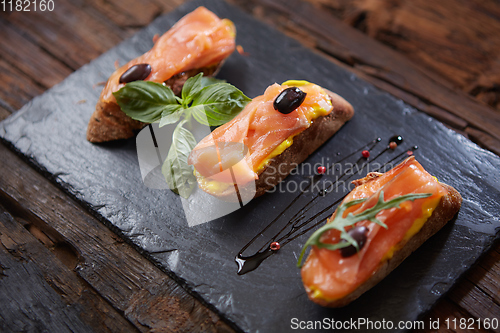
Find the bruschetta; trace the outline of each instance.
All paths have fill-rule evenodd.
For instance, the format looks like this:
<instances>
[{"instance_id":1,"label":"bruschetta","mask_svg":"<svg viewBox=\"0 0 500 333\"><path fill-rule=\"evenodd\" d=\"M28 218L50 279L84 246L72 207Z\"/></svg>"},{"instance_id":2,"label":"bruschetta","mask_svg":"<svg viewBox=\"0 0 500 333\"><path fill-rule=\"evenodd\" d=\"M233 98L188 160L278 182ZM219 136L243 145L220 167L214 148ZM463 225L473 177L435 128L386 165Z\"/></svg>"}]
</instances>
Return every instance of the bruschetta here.
<instances>
[{"instance_id":1,"label":"bruschetta","mask_svg":"<svg viewBox=\"0 0 500 333\"><path fill-rule=\"evenodd\" d=\"M367 177L353 182L356 187L348 194L340 206L342 217L352 219L360 214L373 217L345 227L346 233L357 241L357 248L351 244L347 244L340 231L329 223L341 224L337 218L338 209L328 221L324 232L314 233L308 242L311 246L311 238L316 237L308 257L301 270L304 287L310 299L320 305L332 307L342 307L356 299L379 282L393 270L407 257L455 216L460 208L462 199L459 193L452 187L440 182L426 171L412 156L384 174L370 173ZM390 208L378 211L373 209L377 204L382 207L392 200L404 199L404 195L412 200L398 201ZM349 246L335 249L335 245L343 243ZM372 208L372 215L366 214Z\"/></svg>"},{"instance_id":2,"label":"bruschetta","mask_svg":"<svg viewBox=\"0 0 500 333\"><path fill-rule=\"evenodd\" d=\"M230 200L235 197L235 191L239 191L240 197L260 196L283 180L296 166L302 162L343 126L354 114L353 107L342 97L315 84L305 81L289 80L280 85L274 84L268 87L264 94L255 98L231 121L219 127L199 142L190 154L189 163L194 166L199 187L206 192L218 198ZM235 149L240 150L235 154Z\"/></svg>"},{"instance_id":3,"label":"bruschetta","mask_svg":"<svg viewBox=\"0 0 500 333\"><path fill-rule=\"evenodd\" d=\"M147 124L132 119L122 112L113 94L129 82L140 80L152 81L165 84L171 88L175 94L179 94L185 81L189 78L199 73L209 76L214 75L222 65L224 61L235 49L235 39L236 31L233 23L227 19L221 19L204 7L198 7L197 9L183 17L168 31L156 40L151 50L136 58L119 68L111 75L102 91L94 112L89 122L87 132L87 139L91 142L103 142L113 140L130 138Z\"/></svg>"}]
</instances>

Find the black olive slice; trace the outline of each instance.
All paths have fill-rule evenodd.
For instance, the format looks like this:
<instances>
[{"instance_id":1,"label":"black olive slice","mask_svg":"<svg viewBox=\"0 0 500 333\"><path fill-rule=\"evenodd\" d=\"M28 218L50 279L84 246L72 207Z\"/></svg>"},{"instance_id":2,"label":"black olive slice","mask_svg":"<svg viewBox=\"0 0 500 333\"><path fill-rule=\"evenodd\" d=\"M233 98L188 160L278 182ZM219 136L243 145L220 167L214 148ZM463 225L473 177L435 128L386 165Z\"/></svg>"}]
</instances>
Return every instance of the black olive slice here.
<instances>
[{"instance_id":1,"label":"black olive slice","mask_svg":"<svg viewBox=\"0 0 500 333\"><path fill-rule=\"evenodd\" d=\"M276 98L273 103L273 108L283 114L288 114L292 112L300 106L304 101L307 94L298 88L296 87L291 87L282 91Z\"/></svg>"},{"instance_id":2,"label":"black olive slice","mask_svg":"<svg viewBox=\"0 0 500 333\"><path fill-rule=\"evenodd\" d=\"M398 145L400 145L404 140L402 136L400 135L395 135L389 139L389 144L390 142L394 142Z\"/></svg>"},{"instance_id":3,"label":"black olive slice","mask_svg":"<svg viewBox=\"0 0 500 333\"><path fill-rule=\"evenodd\" d=\"M119 83L127 83L140 80L143 80L147 78L151 72L151 66L148 64L138 64L131 67L122 74L119 80Z\"/></svg>"},{"instance_id":4,"label":"black olive slice","mask_svg":"<svg viewBox=\"0 0 500 333\"><path fill-rule=\"evenodd\" d=\"M367 240L367 234L369 230L367 227L362 226L358 226L353 228L346 232L353 238L353 239L357 241L359 248L359 250L361 250L365 244ZM341 255L344 258L352 256L357 253L357 249L352 245L347 246L349 247L345 247L340 249ZM343 240L342 238L341 242L345 242L344 238Z\"/></svg>"}]
</instances>

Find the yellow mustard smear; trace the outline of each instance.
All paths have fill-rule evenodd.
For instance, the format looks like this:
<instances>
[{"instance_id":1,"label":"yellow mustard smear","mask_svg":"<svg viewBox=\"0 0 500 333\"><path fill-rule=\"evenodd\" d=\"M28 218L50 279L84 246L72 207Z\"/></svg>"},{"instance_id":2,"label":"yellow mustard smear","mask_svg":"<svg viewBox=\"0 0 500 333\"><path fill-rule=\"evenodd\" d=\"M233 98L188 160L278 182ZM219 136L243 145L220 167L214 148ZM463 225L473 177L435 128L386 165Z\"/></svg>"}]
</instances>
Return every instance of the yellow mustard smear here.
<instances>
[{"instance_id":1,"label":"yellow mustard smear","mask_svg":"<svg viewBox=\"0 0 500 333\"><path fill-rule=\"evenodd\" d=\"M439 198L432 199L425 202L422 207L422 215L414 221L411 227L405 234L403 238L402 243L403 244L421 230L421 229L425 223L432 214L435 209L440 201L441 197L437 197ZM324 296L320 289L316 286L311 286L307 287L312 291L312 297L314 298L321 299L327 302L331 302L339 299L332 299ZM393 257L394 253L402 247L396 245L391 247L381 260L383 262ZM405 202L400 205L401 209L405 209ZM411 209L411 205L407 208Z\"/></svg>"},{"instance_id":2,"label":"yellow mustard smear","mask_svg":"<svg viewBox=\"0 0 500 333\"><path fill-rule=\"evenodd\" d=\"M264 170L267 166L272 158L276 157L282 153L289 147L293 144L293 139L294 135L291 135L286 139L279 145L261 162L256 171L258 174Z\"/></svg>"},{"instance_id":3,"label":"yellow mustard smear","mask_svg":"<svg viewBox=\"0 0 500 333\"><path fill-rule=\"evenodd\" d=\"M222 22L227 26L230 28L230 36L234 38L236 37L236 29L234 24L231 20L227 19L222 19Z\"/></svg>"},{"instance_id":4,"label":"yellow mustard smear","mask_svg":"<svg viewBox=\"0 0 500 333\"><path fill-rule=\"evenodd\" d=\"M322 292L317 288L313 286L313 287L310 288L312 292L312 298L318 298L326 300L328 302L330 302L334 300L330 300L324 297L323 296Z\"/></svg>"},{"instance_id":5,"label":"yellow mustard smear","mask_svg":"<svg viewBox=\"0 0 500 333\"><path fill-rule=\"evenodd\" d=\"M301 133L298 133L290 136L286 139L271 152L259 165L256 170L258 174L264 170L268 165L270 163L271 159L279 155L285 151L289 147L293 144L293 137ZM311 122L321 116L325 116L329 114L329 111L319 106L317 106L310 109L309 112ZM282 85L293 86L303 86L311 83L304 80L289 80L282 83ZM327 98L327 102L331 107L331 100Z\"/></svg>"},{"instance_id":6,"label":"yellow mustard smear","mask_svg":"<svg viewBox=\"0 0 500 333\"><path fill-rule=\"evenodd\" d=\"M199 187L204 190L211 193L221 193L223 192L232 185L232 184L221 182L214 180L209 179L200 175L195 168L194 172L195 176L197 176Z\"/></svg>"},{"instance_id":7,"label":"yellow mustard smear","mask_svg":"<svg viewBox=\"0 0 500 333\"><path fill-rule=\"evenodd\" d=\"M401 243L401 245L396 245L390 248L387 252L382 259L382 261L388 260L392 258L395 252L401 248L409 239L419 232L427 220L432 214L434 210L440 202L441 196L427 201L423 204L422 209L422 215L414 221L412 225L408 231L405 234ZM401 206L403 208L404 203L402 203Z\"/></svg>"},{"instance_id":8,"label":"yellow mustard smear","mask_svg":"<svg viewBox=\"0 0 500 333\"><path fill-rule=\"evenodd\" d=\"M305 80L288 80L284 82L283 81L282 85L295 86L295 87L302 86L309 84L311 83Z\"/></svg>"}]
</instances>

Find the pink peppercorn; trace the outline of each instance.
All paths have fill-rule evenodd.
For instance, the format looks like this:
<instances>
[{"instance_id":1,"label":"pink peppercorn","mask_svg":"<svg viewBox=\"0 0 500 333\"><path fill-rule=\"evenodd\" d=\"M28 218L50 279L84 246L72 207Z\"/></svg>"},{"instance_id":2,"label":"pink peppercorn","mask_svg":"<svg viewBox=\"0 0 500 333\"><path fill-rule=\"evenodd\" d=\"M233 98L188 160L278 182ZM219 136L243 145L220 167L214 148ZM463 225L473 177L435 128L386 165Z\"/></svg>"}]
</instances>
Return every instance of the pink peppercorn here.
<instances>
[{"instance_id":1,"label":"pink peppercorn","mask_svg":"<svg viewBox=\"0 0 500 333\"><path fill-rule=\"evenodd\" d=\"M322 166L321 166L317 168L317 173L320 174L325 174L326 172L326 167Z\"/></svg>"},{"instance_id":2,"label":"pink peppercorn","mask_svg":"<svg viewBox=\"0 0 500 333\"><path fill-rule=\"evenodd\" d=\"M281 246L280 245L278 242L273 242L270 244L270 248L272 251L276 251L279 250Z\"/></svg>"}]
</instances>

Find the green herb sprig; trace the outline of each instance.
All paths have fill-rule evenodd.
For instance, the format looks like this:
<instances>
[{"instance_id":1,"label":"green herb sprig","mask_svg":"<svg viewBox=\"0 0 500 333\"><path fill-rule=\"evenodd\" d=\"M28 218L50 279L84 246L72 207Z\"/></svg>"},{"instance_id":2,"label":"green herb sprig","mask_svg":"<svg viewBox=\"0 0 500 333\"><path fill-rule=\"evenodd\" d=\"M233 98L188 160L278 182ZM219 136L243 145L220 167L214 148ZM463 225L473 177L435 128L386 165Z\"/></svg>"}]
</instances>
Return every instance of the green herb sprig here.
<instances>
[{"instance_id":1,"label":"green herb sprig","mask_svg":"<svg viewBox=\"0 0 500 333\"><path fill-rule=\"evenodd\" d=\"M184 125L189 124L192 118L204 125L211 126L219 126L231 120L242 110L251 99L246 96L237 88L221 80L204 77L201 73L188 79L183 86L180 97L175 96L171 88L159 83L148 81L136 81L128 83L118 91L113 93L119 106L123 112L133 119L146 123L152 123L159 122L160 127L178 122L173 134L172 143L165 161L162 167L162 172L171 190L186 198L190 195L196 184L196 179L193 173L193 167L188 164L188 156L197 143L193 135Z\"/></svg>"},{"instance_id":2,"label":"green herb sprig","mask_svg":"<svg viewBox=\"0 0 500 333\"><path fill-rule=\"evenodd\" d=\"M355 215L351 212L344 219L343 215L346 209L355 205L365 202L368 198L354 200L344 203L339 206L333 219L329 222L314 232L306 242L299 257L297 265L300 269L302 265L302 260L308 246L316 246L319 248L325 248L329 250L336 250L353 245L359 252L359 246L356 240L348 234L345 228L363 220L368 220L377 224L387 229L387 225L376 218L377 214L384 210L396 207L398 209L401 202L408 201L413 201L417 199L429 197L433 193L424 193L403 195L384 202L384 192L380 191L377 203L372 207L361 212ZM340 232L340 239L344 239L346 242L339 242L335 244L323 243L320 239L323 233L334 228Z\"/></svg>"}]
</instances>

